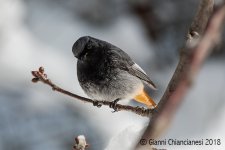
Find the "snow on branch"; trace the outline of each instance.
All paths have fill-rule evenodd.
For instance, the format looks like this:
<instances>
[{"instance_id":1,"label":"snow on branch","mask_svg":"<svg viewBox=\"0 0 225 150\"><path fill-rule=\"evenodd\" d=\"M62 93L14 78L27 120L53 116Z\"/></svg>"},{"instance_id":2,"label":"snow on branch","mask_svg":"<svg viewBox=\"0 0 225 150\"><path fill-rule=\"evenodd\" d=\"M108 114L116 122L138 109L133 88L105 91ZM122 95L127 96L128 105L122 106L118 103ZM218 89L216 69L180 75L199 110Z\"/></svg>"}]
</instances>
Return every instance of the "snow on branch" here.
<instances>
[{"instance_id":1,"label":"snow on branch","mask_svg":"<svg viewBox=\"0 0 225 150\"><path fill-rule=\"evenodd\" d=\"M75 143L73 147L74 150L85 150L89 147L89 143L88 145L86 139L84 135L80 135L75 138Z\"/></svg>"}]
</instances>

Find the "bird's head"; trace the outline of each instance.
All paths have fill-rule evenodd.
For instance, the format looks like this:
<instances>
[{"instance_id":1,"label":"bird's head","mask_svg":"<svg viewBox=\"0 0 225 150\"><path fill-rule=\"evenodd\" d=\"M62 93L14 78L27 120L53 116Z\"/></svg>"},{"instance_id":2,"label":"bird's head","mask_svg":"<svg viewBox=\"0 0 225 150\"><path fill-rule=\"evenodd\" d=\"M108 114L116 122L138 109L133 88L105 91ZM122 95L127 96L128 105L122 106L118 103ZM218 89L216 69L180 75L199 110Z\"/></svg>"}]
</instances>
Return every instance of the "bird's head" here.
<instances>
[{"instance_id":1,"label":"bird's head","mask_svg":"<svg viewBox=\"0 0 225 150\"><path fill-rule=\"evenodd\" d=\"M93 51L100 48L101 46L102 48L103 43L101 42L104 42L97 39L93 38L89 36L84 36L82 37L81 37L73 44L72 51L75 57L79 59L81 59L86 56L86 55L92 51Z\"/></svg>"}]
</instances>

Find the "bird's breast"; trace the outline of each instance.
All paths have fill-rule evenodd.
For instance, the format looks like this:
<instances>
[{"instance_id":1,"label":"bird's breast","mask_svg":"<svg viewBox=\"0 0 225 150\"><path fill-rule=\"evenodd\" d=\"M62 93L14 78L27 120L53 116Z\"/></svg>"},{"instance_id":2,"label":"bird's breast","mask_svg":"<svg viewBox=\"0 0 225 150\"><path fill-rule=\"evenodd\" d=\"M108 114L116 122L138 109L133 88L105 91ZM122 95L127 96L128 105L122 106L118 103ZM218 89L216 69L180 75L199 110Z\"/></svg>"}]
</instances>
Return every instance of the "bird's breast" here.
<instances>
[{"instance_id":1,"label":"bird's breast","mask_svg":"<svg viewBox=\"0 0 225 150\"><path fill-rule=\"evenodd\" d=\"M80 61L78 61L77 64L77 74L79 82L86 83L86 82L96 84L100 84L101 82L105 82L109 81L111 77L116 75L117 73L117 72L114 67L111 66L107 63L103 61L103 62L88 63Z\"/></svg>"}]
</instances>

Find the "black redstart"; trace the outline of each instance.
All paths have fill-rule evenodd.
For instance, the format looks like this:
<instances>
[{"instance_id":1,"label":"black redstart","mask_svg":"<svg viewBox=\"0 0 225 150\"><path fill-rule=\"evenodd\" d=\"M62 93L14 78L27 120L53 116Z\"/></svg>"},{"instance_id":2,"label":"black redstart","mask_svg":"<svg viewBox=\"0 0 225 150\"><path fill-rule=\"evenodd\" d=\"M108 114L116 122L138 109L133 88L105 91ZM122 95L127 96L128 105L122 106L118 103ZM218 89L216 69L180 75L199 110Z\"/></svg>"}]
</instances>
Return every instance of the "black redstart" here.
<instances>
[{"instance_id":1,"label":"black redstart","mask_svg":"<svg viewBox=\"0 0 225 150\"><path fill-rule=\"evenodd\" d=\"M110 101L117 102L122 99L133 99L148 106L150 108L155 108L156 104L148 94L144 90L144 82L153 89L157 89L155 85L150 79L144 71L123 51L119 48L107 42L89 36L85 36L78 39L74 44L72 48L72 51L75 57L78 58L77 67L77 74L80 85L86 94L91 98L95 100L100 100Z\"/></svg>"}]
</instances>

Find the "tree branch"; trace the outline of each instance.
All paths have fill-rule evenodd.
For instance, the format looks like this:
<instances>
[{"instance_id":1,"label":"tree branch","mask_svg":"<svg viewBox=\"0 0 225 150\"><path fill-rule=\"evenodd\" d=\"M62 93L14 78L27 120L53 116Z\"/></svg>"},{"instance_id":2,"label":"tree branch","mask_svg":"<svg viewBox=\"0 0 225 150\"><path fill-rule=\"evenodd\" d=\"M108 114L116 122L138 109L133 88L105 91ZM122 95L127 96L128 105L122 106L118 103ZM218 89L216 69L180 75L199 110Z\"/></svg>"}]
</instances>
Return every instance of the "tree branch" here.
<instances>
[{"instance_id":1,"label":"tree branch","mask_svg":"<svg viewBox=\"0 0 225 150\"><path fill-rule=\"evenodd\" d=\"M174 74L168 86L157 107L152 114L152 118L142 137L144 139L154 139L158 138L161 134L168 126L174 114L191 85L196 75L199 71L204 61L219 41L222 31L223 24L225 19L225 4L223 3L218 10L214 12L212 16L211 15L213 11L212 9L214 4L214 0L202 0L197 14L189 30L187 42L184 47L181 51L180 59ZM138 144L136 149L143 149L144 146ZM150 147L148 144L146 147Z\"/></svg>"},{"instance_id":2,"label":"tree branch","mask_svg":"<svg viewBox=\"0 0 225 150\"><path fill-rule=\"evenodd\" d=\"M77 100L89 103L91 103L95 106L100 107L103 105L110 106L112 106L113 102L105 101L98 101L90 99L83 97L80 96L65 90L54 84L47 76L48 75L44 73L44 68L42 67L40 67L38 71L33 71L31 72L34 77L32 80L32 82L36 83L36 82L40 81L45 84L50 86L53 90L63 94L67 95L76 99ZM116 111L127 111L132 112L139 115L147 117L151 116L153 109L146 109L142 107L135 107L127 105L123 105L117 104L115 106Z\"/></svg>"}]
</instances>

